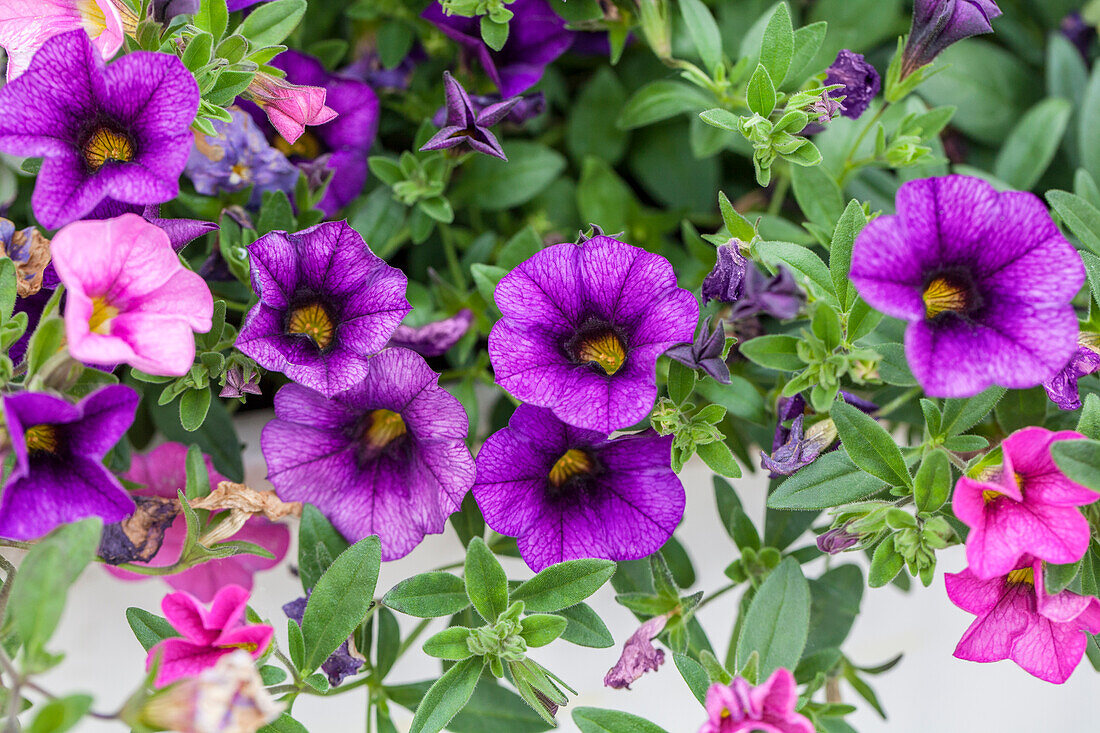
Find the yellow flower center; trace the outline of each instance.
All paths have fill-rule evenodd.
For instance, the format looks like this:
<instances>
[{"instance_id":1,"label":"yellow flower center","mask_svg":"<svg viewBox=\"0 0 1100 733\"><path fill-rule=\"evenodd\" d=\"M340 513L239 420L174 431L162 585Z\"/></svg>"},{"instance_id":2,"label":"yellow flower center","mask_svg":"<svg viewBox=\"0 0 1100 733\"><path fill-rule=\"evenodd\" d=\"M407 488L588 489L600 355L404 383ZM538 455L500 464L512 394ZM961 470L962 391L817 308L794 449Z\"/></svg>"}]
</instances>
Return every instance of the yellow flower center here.
<instances>
[{"instance_id":1,"label":"yellow flower center","mask_svg":"<svg viewBox=\"0 0 1100 733\"><path fill-rule=\"evenodd\" d=\"M59 443L57 431L55 426L46 424L37 424L25 430L24 437L25 444L29 453L44 452L53 453L57 451Z\"/></svg>"},{"instance_id":2,"label":"yellow flower center","mask_svg":"<svg viewBox=\"0 0 1100 733\"><path fill-rule=\"evenodd\" d=\"M982 498L985 504L989 504L996 499L1005 495L1001 492L991 489L987 489L982 491ZM1023 492L1024 482L1023 477L1018 473L1014 473L1013 477L1018 488Z\"/></svg>"},{"instance_id":3,"label":"yellow flower center","mask_svg":"<svg viewBox=\"0 0 1100 733\"><path fill-rule=\"evenodd\" d=\"M231 648L244 650L250 653L254 652L258 649L258 645L253 642L241 642L237 643L234 643L219 645L220 648L227 649Z\"/></svg>"},{"instance_id":4,"label":"yellow flower center","mask_svg":"<svg viewBox=\"0 0 1100 733\"><path fill-rule=\"evenodd\" d=\"M1035 581L1034 576L1034 571L1032 567L1028 567L1015 570L1009 573L1007 577L1007 583L1011 585L1018 585L1025 584L1034 585Z\"/></svg>"},{"instance_id":5,"label":"yellow flower center","mask_svg":"<svg viewBox=\"0 0 1100 733\"><path fill-rule=\"evenodd\" d=\"M129 162L133 160L135 153L133 143L127 135L101 126L87 140L84 145L84 155L86 163L92 171L97 171L110 161Z\"/></svg>"},{"instance_id":6,"label":"yellow flower center","mask_svg":"<svg viewBox=\"0 0 1100 733\"><path fill-rule=\"evenodd\" d=\"M932 280L924 290L922 297L925 307L926 317L930 319L945 311L959 312L965 309L968 304L967 289L952 281L942 277L938 277Z\"/></svg>"},{"instance_id":7,"label":"yellow flower center","mask_svg":"<svg viewBox=\"0 0 1100 733\"><path fill-rule=\"evenodd\" d=\"M251 169L247 166L241 163L237 163L231 167L230 184L235 185L245 182L250 181L252 177Z\"/></svg>"},{"instance_id":8,"label":"yellow flower center","mask_svg":"<svg viewBox=\"0 0 1100 733\"><path fill-rule=\"evenodd\" d=\"M320 143L314 135L307 131L305 132L292 144L287 141L280 135L275 138L273 146L287 156L298 156L304 158L313 159L317 157L321 154L322 150Z\"/></svg>"},{"instance_id":9,"label":"yellow flower center","mask_svg":"<svg viewBox=\"0 0 1100 733\"><path fill-rule=\"evenodd\" d=\"M553 486L560 487L574 477L591 472L593 468L593 461L587 453L579 449L569 449L557 460L550 470L549 479Z\"/></svg>"},{"instance_id":10,"label":"yellow flower center","mask_svg":"<svg viewBox=\"0 0 1100 733\"><path fill-rule=\"evenodd\" d=\"M376 409L369 414L370 424L365 435L365 440L372 448L379 449L383 448L399 437L406 434L407 430L406 424L399 413L385 409Z\"/></svg>"},{"instance_id":11,"label":"yellow flower center","mask_svg":"<svg viewBox=\"0 0 1100 733\"><path fill-rule=\"evenodd\" d=\"M604 331L592 335L582 340L576 351L577 359L583 362L594 362L608 375L613 375L621 368L626 358L624 346L614 333L610 331Z\"/></svg>"},{"instance_id":12,"label":"yellow flower center","mask_svg":"<svg viewBox=\"0 0 1100 733\"><path fill-rule=\"evenodd\" d=\"M98 296L92 299L93 310L89 318L89 329L91 333L110 334L110 321L119 314L119 309L110 304L104 296Z\"/></svg>"},{"instance_id":13,"label":"yellow flower center","mask_svg":"<svg viewBox=\"0 0 1100 733\"><path fill-rule=\"evenodd\" d=\"M288 333L305 335L311 339L319 349L325 349L332 343L334 335L334 323L325 309L319 304L315 303L293 310L287 326Z\"/></svg>"}]
</instances>

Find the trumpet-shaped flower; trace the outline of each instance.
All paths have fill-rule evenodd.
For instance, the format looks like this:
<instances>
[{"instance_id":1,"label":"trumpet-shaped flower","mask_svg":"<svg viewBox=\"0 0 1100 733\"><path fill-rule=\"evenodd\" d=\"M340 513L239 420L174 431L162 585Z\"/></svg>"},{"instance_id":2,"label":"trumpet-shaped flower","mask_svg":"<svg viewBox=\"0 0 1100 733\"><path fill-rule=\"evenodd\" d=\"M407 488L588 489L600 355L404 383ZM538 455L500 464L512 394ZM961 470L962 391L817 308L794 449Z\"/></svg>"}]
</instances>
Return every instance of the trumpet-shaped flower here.
<instances>
[{"instance_id":1,"label":"trumpet-shaped flower","mask_svg":"<svg viewBox=\"0 0 1100 733\"><path fill-rule=\"evenodd\" d=\"M320 87L296 85L264 72L258 72L244 95L259 106L267 115L270 122L285 140L293 145L304 132L306 126L321 125L330 122L339 114L326 105L327 90Z\"/></svg>"},{"instance_id":2,"label":"trumpet-shaped flower","mask_svg":"<svg viewBox=\"0 0 1100 733\"><path fill-rule=\"evenodd\" d=\"M708 688L705 705L709 720L700 728L699 733L751 733L758 730L767 733L814 733L815 729L810 720L795 711L798 697L794 676L786 668L779 668L764 682L754 687L741 677L736 677L728 686L717 683Z\"/></svg>"},{"instance_id":3,"label":"trumpet-shaped flower","mask_svg":"<svg viewBox=\"0 0 1100 733\"><path fill-rule=\"evenodd\" d=\"M0 47L4 48L8 56L7 79L11 81L26 71L36 51L51 37L71 30L83 30L90 37L92 44L104 60L112 58L122 46L126 32L133 32L136 27L137 18L125 4L116 0L0 0Z\"/></svg>"}]
</instances>

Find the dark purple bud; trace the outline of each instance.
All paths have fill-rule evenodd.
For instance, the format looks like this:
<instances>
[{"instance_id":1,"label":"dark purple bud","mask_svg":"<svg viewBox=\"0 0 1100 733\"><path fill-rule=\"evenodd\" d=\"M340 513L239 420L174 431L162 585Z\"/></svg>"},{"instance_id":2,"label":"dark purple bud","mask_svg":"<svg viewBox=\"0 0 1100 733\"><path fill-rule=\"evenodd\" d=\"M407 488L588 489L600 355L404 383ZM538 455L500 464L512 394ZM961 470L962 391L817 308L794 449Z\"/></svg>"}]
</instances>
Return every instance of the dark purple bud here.
<instances>
[{"instance_id":1,"label":"dark purple bud","mask_svg":"<svg viewBox=\"0 0 1100 733\"><path fill-rule=\"evenodd\" d=\"M725 332L721 320L717 323L713 331L710 328L710 316L701 325L692 343L679 344L664 352L671 358L693 369L701 369L715 380L723 384L731 384L729 369L722 357L725 345Z\"/></svg>"},{"instance_id":2,"label":"dark purple bud","mask_svg":"<svg viewBox=\"0 0 1100 733\"><path fill-rule=\"evenodd\" d=\"M854 534L848 531L849 523L847 523L841 527L830 529L825 532L817 538L817 547L823 552L832 555L834 555L849 549L858 544L861 538L859 534Z\"/></svg>"},{"instance_id":3,"label":"dark purple bud","mask_svg":"<svg viewBox=\"0 0 1100 733\"><path fill-rule=\"evenodd\" d=\"M836 427L832 420L827 418L811 425L804 433L803 428L804 415L798 415L791 426L786 442L773 451L771 456L761 452L761 467L770 471L772 478L791 474L811 463L831 446L837 437Z\"/></svg>"},{"instance_id":4,"label":"dark purple bud","mask_svg":"<svg viewBox=\"0 0 1100 733\"><path fill-rule=\"evenodd\" d=\"M839 394L842 400L848 404L860 410L865 413L873 415L879 409L878 405L870 401L857 396L853 394L842 390Z\"/></svg>"},{"instance_id":5,"label":"dark purple bud","mask_svg":"<svg viewBox=\"0 0 1100 733\"><path fill-rule=\"evenodd\" d=\"M360 656L353 655L350 650L348 641L346 639L328 658L322 665L321 669L326 675L331 686L336 687L342 682L345 677L356 674L363 664L365 660ZM301 624L309 595L308 590L306 596L287 603L282 606L282 610L287 617Z\"/></svg>"},{"instance_id":6,"label":"dark purple bud","mask_svg":"<svg viewBox=\"0 0 1100 733\"><path fill-rule=\"evenodd\" d=\"M242 398L246 394L260 395L259 381L260 373L254 370L246 379L243 367L237 366L228 370L225 374L225 384L219 394L220 397L234 399Z\"/></svg>"},{"instance_id":7,"label":"dark purple bud","mask_svg":"<svg viewBox=\"0 0 1100 733\"><path fill-rule=\"evenodd\" d=\"M1060 24L1060 30L1063 36L1073 44L1087 61L1089 45L1097 33L1096 28L1085 21L1080 12L1074 11L1064 17Z\"/></svg>"},{"instance_id":8,"label":"dark purple bud","mask_svg":"<svg viewBox=\"0 0 1100 733\"><path fill-rule=\"evenodd\" d=\"M517 96L478 110L464 88L449 72L444 72L444 84L446 100L446 115L440 130L421 147L421 151L444 149L466 145L478 152L505 160L507 159L497 139L488 129L509 114L519 101Z\"/></svg>"},{"instance_id":9,"label":"dark purple bud","mask_svg":"<svg viewBox=\"0 0 1100 733\"><path fill-rule=\"evenodd\" d=\"M149 562L161 548L166 530L173 522L180 510L177 500L161 497L150 497L134 496L135 510L131 516L121 522L104 525L97 554L108 564L115 565L131 562Z\"/></svg>"},{"instance_id":10,"label":"dark purple bud","mask_svg":"<svg viewBox=\"0 0 1100 733\"><path fill-rule=\"evenodd\" d=\"M737 320L761 313L765 313L779 320L791 319L798 315L804 301L804 296L789 270L781 266L776 276L768 277L754 265L747 268L742 297L735 302L731 310L731 318Z\"/></svg>"},{"instance_id":11,"label":"dark purple bud","mask_svg":"<svg viewBox=\"0 0 1100 733\"><path fill-rule=\"evenodd\" d=\"M1078 388L1078 381L1079 377L1100 371L1100 353L1080 342L1095 334L1082 334L1083 338L1079 338L1077 351L1066 366L1053 377L1043 383L1049 398L1062 410L1078 410L1082 404Z\"/></svg>"},{"instance_id":12,"label":"dark purple bud","mask_svg":"<svg viewBox=\"0 0 1100 733\"><path fill-rule=\"evenodd\" d=\"M717 259L715 267L706 277L702 285L702 294L704 305L711 300L716 300L727 303L734 303L742 297L748 264L746 259L741 255L739 246L735 240L717 247Z\"/></svg>"},{"instance_id":13,"label":"dark purple bud","mask_svg":"<svg viewBox=\"0 0 1100 733\"><path fill-rule=\"evenodd\" d=\"M856 120L862 115L881 88L880 76L874 67L866 62L863 55L845 49L840 51L832 65L828 68L825 82L826 86L841 84L843 88L829 93L832 98L841 99L843 116Z\"/></svg>"},{"instance_id":14,"label":"dark purple bud","mask_svg":"<svg viewBox=\"0 0 1100 733\"><path fill-rule=\"evenodd\" d=\"M646 621L625 643L619 660L604 678L604 685L617 689L629 689L630 685L648 671L656 671L664 661L665 656L663 651L652 646L651 640L662 632L667 623L667 616L661 615Z\"/></svg>"},{"instance_id":15,"label":"dark purple bud","mask_svg":"<svg viewBox=\"0 0 1100 733\"><path fill-rule=\"evenodd\" d=\"M916 0L911 28L903 54L901 73L902 80L919 68L931 62L947 47L968 37L993 32L991 20L1003 14L994 0Z\"/></svg>"},{"instance_id":16,"label":"dark purple bud","mask_svg":"<svg viewBox=\"0 0 1100 733\"><path fill-rule=\"evenodd\" d=\"M178 15L193 15L198 12L200 5L200 0L153 0L152 7L153 16L156 21L163 23L167 22Z\"/></svg>"}]
</instances>

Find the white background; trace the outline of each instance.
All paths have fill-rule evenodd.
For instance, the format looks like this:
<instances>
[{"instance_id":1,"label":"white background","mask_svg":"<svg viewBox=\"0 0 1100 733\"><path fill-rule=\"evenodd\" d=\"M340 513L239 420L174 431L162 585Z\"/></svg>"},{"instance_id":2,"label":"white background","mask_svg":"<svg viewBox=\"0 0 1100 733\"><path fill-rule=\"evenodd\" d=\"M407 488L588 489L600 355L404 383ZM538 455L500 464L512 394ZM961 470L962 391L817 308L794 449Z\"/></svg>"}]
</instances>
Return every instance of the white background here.
<instances>
[{"instance_id":1,"label":"white background","mask_svg":"<svg viewBox=\"0 0 1100 733\"><path fill-rule=\"evenodd\" d=\"M846 686L843 699L861 708L848 719L861 733L979 732L1097 731L1095 704L1099 680L1086 659L1067 683L1059 687L1034 679L1010 662L981 665L954 659L950 654L972 617L951 605L944 594L942 571L957 571L965 564L960 547L944 552L932 586L903 593L893 587L866 591L861 612L844 650L861 666L877 665L904 651L905 657L897 668L871 681L891 719L884 722ZM95 695L95 710L115 711L141 680L145 654L125 623L124 609L133 605L159 613L159 601L169 588L158 580L122 583L96 567L90 568L71 591L62 624L50 648L68 652L68 659L39 681L57 695L80 691ZM602 677L618 658L619 648L595 650L560 642L533 652L532 657L564 679L580 693L573 703L559 712L560 731L578 731L569 715L571 707L585 705L625 710L653 720L671 733L695 733L705 716L669 659L659 672L646 675L627 692L602 687ZM694 589L713 590L728 582L721 571L737 556L715 513L709 470L695 462L682 473L688 496L685 520L677 534L694 560L698 580ZM314 733L365 731L366 690L327 699L300 697L294 714ZM383 565L378 587L379 596L402 578L461 558L459 541L451 533L427 538L407 559ZM257 576L252 605L275 622L281 648L287 648L280 605L301 594L300 584L284 565ZM738 595L732 592L704 608L699 616L717 650L726 650ZM620 644L636 629L634 616L614 602L610 584L591 601ZM258 448L258 430L267 416L255 414L240 424L241 438L247 442L247 479L253 486L263 486L264 466ZM386 679L392 683L423 680L439 674L437 662L411 649ZM753 519L762 518L765 482L753 476L733 482ZM123 731L123 726L88 719L78 731ZM519 561L507 566L511 578L529 578L529 571ZM394 719L404 731L412 716L401 711Z\"/></svg>"}]
</instances>

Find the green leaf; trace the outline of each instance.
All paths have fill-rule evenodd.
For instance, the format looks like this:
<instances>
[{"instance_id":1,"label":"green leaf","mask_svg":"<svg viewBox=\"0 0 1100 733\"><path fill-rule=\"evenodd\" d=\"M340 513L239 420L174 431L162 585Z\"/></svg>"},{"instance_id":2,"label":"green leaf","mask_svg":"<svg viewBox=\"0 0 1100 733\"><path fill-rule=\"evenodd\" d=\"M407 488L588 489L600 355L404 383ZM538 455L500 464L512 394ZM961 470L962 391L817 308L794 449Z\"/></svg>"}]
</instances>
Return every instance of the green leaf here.
<instances>
[{"instance_id":1,"label":"green leaf","mask_svg":"<svg viewBox=\"0 0 1100 733\"><path fill-rule=\"evenodd\" d=\"M637 716L625 712L589 707L580 707L573 710L572 715L573 720L582 733L667 733L663 728L651 722Z\"/></svg>"},{"instance_id":2,"label":"green leaf","mask_svg":"<svg viewBox=\"0 0 1100 733\"><path fill-rule=\"evenodd\" d=\"M215 39L220 40L227 28L228 21L227 0L201 0L198 12L194 15L193 22L197 28L211 33Z\"/></svg>"},{"instance_id":3,"label":"green leaf","mask_svg":"<svg viewBox=\"0 0 1100 733\"><path fill-rule=\"evenodd\" d=\"M425 694L417 706L409 733L439 733L470 700L482 671L485 661L480 657L474 657L460 661L454 665L437 680Z\"/></svg>"},{"instance_id":4,"label":"green leaf","mask_svg":"<svg viewBox=\"0 0 1100 733\"><path fill-rule=\"evenodd\" d=\"M673 659L678 671L699 703L705 705L707 690L711 684L705 668L696 660L684 654L674 652Z\"/></svg>"},{"instance_id":5,"label":"green leaf","mask_svg":"<svg viewBox=\"0 0 1100 733\"><path fill-rule=\"evenodd\" d=\"M1100 180L1100 145L1092 133L1100 126L1100 69L1093 68L1078 111L1078 148L1082 167L1096 179Z\"/></svg>"},{"instance_id":6,"label":"green leaf","mask_svg":"<svg viewBox=\"0 0 1100 733\"><path fill-rule=\"evenodd\" d=\"M579 559L567 561L549 566L515 588L510 595L512 601L524 601L526 611L530 613L550 613L571 607L583 601L602 587L616 572L616 563L601 559Z\"/></svg>"},{"instance_id":7,"label":"green leaf","mask_svg":"<svg viewBox=\"0 0 1100 733\"><path fill-rule=\"evenodd\" d=\"M421 618L432 618L453 615L468 607L470 603L467 596L463 579L446 572L435 571L424 573L405 579L392 588L381 600L384 605L405 614Z\"/></svg>"},{"instance_id":8,"label":"green leaf","mask_svg":"<svg viewBox=\"0 0 1100 733\"><path fill-rule=\"evenodd\" d=\"M186 68L193 73L205 66L211 61L214 41L213 36L207 32L200 32L192 37L180 58Z\"/></svg>"},{"instance_id":9,"label":"green leaf","mask_svg":"<svg viewBox=\"0 0 1100 733\"><path fill-rule=\"evenodd\" d=\"M938 449L925 456L916 474L914 482L914 496L917 509L923 512L934 512L946 503L951 491L953 477L950 461L946 453L942 449Z\"/></svg>"},{"instance_id":10,"label":"green leaf","mask_svg":"<svg viewBox=\"0 0 1100 733\"><path fill-rule=\"evenodd\" d=\"M480 22L480 29L481 37L485 44L495 51L500 51L504 46L507 41L509 34L509 24L494 21L486 15L481 17Z\"/></svg>"},{"instance_id":11,"label":"green leaf","mask_svg":"<svg viewBox=\"0 0 1100 733\"><path fill-rule=\"evenodd\" d=\"M610 66L602 66L581 89L569 115L565 130L566 148L574 159L580 163L588 155L598 156L612 164L619 162L626 150L629 134L616 124L616 117L607 111L623 109L626 99L626 91Z\"/></svg>"},{"instance_id":12,"label":"green leaf","mask_svg":"<svg viewBox=\"0 0 1100 733\"><path fill-rule=\"evenodd\" d=\"M273 722L259 729L259 733L309 733L305 726L284 712Z\"/></svg>"},{"instance_id":13,"label":"green leaf","mask_svg":"<svg viewBox=\"0 0 1100 733\"><path fill-rule=\"evenodd\" d=\"M1100 440L1100 396L1094 393L1090 393L1085 397L1079 420L1075 430L1080 433L1091 439Z\"/></svg>"},{"instance_id":14,"label":"green leaf","mask_svg":"<svg viewBox=\"0 0 1100 733\"><path fill-rule=\"evenodd\" d=\"M280 44L299 24L307 8L307 0L274 0L263 5L255 6L236 31L250 40L253 48Z\"/></svg>"},{"instance_id":15,"label":"green leaf","mask_svg":"<svg viewBox=\"0 0 1100 733\"><path fill-rule=\"evenodd\" d=\"M734 488L725 480L716 476L713 480L714 493L719 516L722 521L724 527L739 549L749 548L753 550L760 550L761 542L759 534L751 519L746 513Z\"/></svg>"},{"instance_id":16,"label":"green leaf","mask_svg":"<svg viewBox=\"0 0 1100 733\"><path fill-rule=\"evenodd\" d=\"M994 386L970 398L952 398L944 401L941 429L941 437L951 437L966 432L985 417L1005 394L1006 390L1002 387Z\"/></svg>"},{"instance_id":17,"label":"green leaf","mask_svg":"<svg viewBox=\"0 0 1100 733\"><path fill-rule=\"evenodd\" d=\"M741 118L737 115L723 108L712 108L699 113L699 118L709 126L733 132L739 132Z\"/></svg>"},{"instance_id":18,"label":"green leaf","mask_svg":"<svg viewBox=\"0 0 1100 733\"><path fill-rule=\"evenodd\" d=\"M348 548L349 543L313 505L308 503L303 505L301 520L299 525L298 552L299 573L304 590L311 590L336 557Z\"/></svg>"},{"instance_id":19,"label":"green leaf","mask_svg":"<svg viewBox=\"0 0 1100 733\"><path fill-rule=\"evenodd\" d=\"M771 263L783 263L808 279L815 288L832 305L839 305L829 269L817 254L807 247L789 242L768 241L756 243L756 248L762 258Z\"/></svg>"},{"instance_id":20,"label":"green leaf","mask_svg":"<svg viewBox=\"0 0 1100 733\"><path fill-rule=\"evenodd\" d=\"M904 558L899 554L895 548L893 537L889 536L878 544L873 554L868 576L868 585L873 588L883 587L897 576L901 571L905 564Z\"/></svg>"},{"instance_id":21,"label":"green leaf","mask_svg":"<svg viewBox=\"0 0 1100 733\"><path fill-rule=\"evenodd\" d=\"M776 105L776 91L770 76L763 64L759 64L749 81L746 91L746 101L751 111L765 118L770 116Z\"/></svg>"},{"instance_id":22,"label":"green leaf","mask_svg":"<svg viewBox=\"0 0 1100 733\"><path fill-rule=\"evenodd\" d=\"M1053 189L1045 194L1047 200L1058 214L1074 236L1078 238L1082 244L1095 253L1100 254L1100 212L1084 198L1068 192Z\"/></svg>"},{"instance_id":23,"label":"green leaf","mask_svg":"<svg viewBox=\"0 0 1100 733\"><path fill-rule=\"evenodd\" d=\"M75 694L50 700L39 709L31 725L26 729L27 733L62 733L71 729L86 715L92 705L93 699L90 695L80 694Z\"/></svg>"},{"instance_id":24,"label":"green leaf","mask_svg":"<svg viewBox=\"0 0 1100 733\"><path fill-rule=\"evenodd\" d=\"M562 639L574 644L591 648L608 648L614 646L615 642L613 637L600 617L591 607L584 603L580 603L553 613L566 618L567 626L562 635Z\"/></svg>"},{"instance_id":25,"label":"green leaf","mask_svg":"<svg viewBox=\"0 0 1100 733\"><path fill-rule=\"evenodd\" d=\"M472 656L472 652L469 648L468 640L472 633L470 628L459 626L444 629L426 640L423 645L423 651L430 656L442 659L453 660L462 660Z\"/></svg>"},{"instance_id":26,"label":"green leaf","mask_svg":"<svg viewBox=\"0 0 1100 733\"><path fill-rule=\"evenodd\" d=\"M670 359L668 372L667 383L669 398L677 405L683 404L690 396L694 388L696 380L696 374L694 370L674 359Z\"/></svg>"},{"instance_id":27,"label":"green leaf","mask_svg":"<svg viewBox=\"0 0 1100 733\"><path fill-rule=\"evenodd\" d=\"M807 638L810 618L811 598L809 586L796 559L788 556L767 577L757 591L749 607L737 641L735 661L736 668L741 669L755 651L759 656L759 679L765 679L779 667L794 669L803 651Z\"/></svg>"},{"instance_id":28,"label":"green leaf","mask_svg":"<svg viewBox=\"0 0 1100 733\"><path fill-rule=\"evenodd\" d=\"M465 707L445 727L453 733L538 733L551 727L515 693L487 678L479 682ZM410 709L415 709L431 686L431 681L383 688L387 697L394 702Z\"/></svg>"},{"instance_id":29,"label":"green leaf","mask_svg":"<svg viewBox=\"0 0 1100 733\"><path fill-rule=\"evenodd\" d=\"M794 33L789 9L785 2L780 2L773 12L764 31L761 41L759 57L760 64L766 69L770 80L782 81L790 68L794 51Z\"/></svg>"},{"instance_id":30,"label":"green leaf","mask_svg":"<svg viewBox=\"0 0 1100 733\"><path fill-rule=\"evenodd\" d=\"M781 371L793 372L802 370L806 366L797 353L797 346L799 339L793 336L778 334L773 334L750 339L739 346L739 351L744 357L761 366Z\"/></svg>"},{"instance_id":31,"label":"green leaf","mask_svg":"<svg viewBox=\"0 0 1100 733\"><path fill-rule=\"evenodd\" d=\"M256 223L257 232L261 235L274 231L293 231L295 227L295 218L290 201L285 191L278 190L263 192L262 203L260 213Z\"/></svg>"},{"instance_id":32,"label":"green leaf","mask_svg":"<svg viewBox=\"0 0 1100 733\"><path fill-rule=\"evenodd\" d=\"M547 645L561 636L567 627L568 621L564 618L555 614L532 614L523 618L522 622L523 626L520 635L525 641L528 647L535 648Z\"/></svg>"},{"instance_id":33,"label":"green leaf","mask_svg":"<svg viewBox=\"0 0 1100 733\"><path fill-rule=\"evenodd\" d=\"M509 602L507 577L499 562L481 538L474 538L467 548L465 563L465 586L467 594L475 609L487 623L495 623L499 615L505 611Z\"/></svg>"},{"instance_id":34,"label":"green leaf","mask_svg":"<svg viewBox=\"0 0 1100 733\"><path fill-rule=\"evenodd\" d=\"M56 317L52 317L42 320L30 337L25 356L28 376L36 374L49 359L60 351L64 342L65 334L64 321Z\"/></svg>"},{"instance_id":35,"label":"green leaf","mask_svg":"<svg viewBox=\"0 0 1100 733\"><path fill-rule=\"evenodd\" d=\"M844 449L855 464L867 472L894 486L912 486L913 481L899 447L883 426L871 416L840 400L833 405L830 414L836 425Z\"/></svg>"},{"instance_id":36,"label":"green leaf","mask_svg":"<svg viewBox=\"0 0 1100 733\"><path fill-rule=\"evenodd\" d=\"M23 559L11 588L5 625L12 623L29 661L36 662L45 655L44 647L55 631L65 606L68 590L95 556L102 529L102 521L98 518L90 518L75 523L62 525L32 546Z\"/></svg>"},{"instance_id":37,"label":"green leaf","mask_svg":"<svg viewBox=\"0 0 1100 733\"><path fill-rule=\"evenodd\" d=\"M1046 419L1047 407L1050 401L1043 387L1039 386L1024 390L1009 390L996 405L994 410L997 421L1006 434L1031 425L1043 425Z\"/></svg>"},{"instance_id":38,"label":"green leaf","mask_svg":"<svg viewBox=\"0 0 1100 733\"><path fill-rule=\"evenodd\" d=\"M812 602L810 611L809 634L804 652L806 656L814 653L841 646L847 638L859 612L864 586L863 574L858 566L849 564L833 568L817 578L809 581Z\"/></svg>"},{"instance_id":39,"label":"green leaf","mask_svg":"<svg viewBox=\"0 0 1100 733\"><path fill-rule=\"evenodd\" d=\"M719 475L731 478L738 478L742 477L742 471L731 450L724 440L720 440L696 446L696 451L710 469Z\"/></svg>"},{"instance_id":40,"label":"green leaf","mask_svg":"<svg viewBox=\"0 0 1100 733\"><path fill-rule=\"evenodd\" d=\"M867 219L861 206L857 200L852 200L845 209L835 229L829 252L829 272L840 307L844 310L849 310L854 306L858 297L855 289L849 279L852 251L856 237L866 224Z\"/></svg>"},{"instance_id":41,"label":"green leaf","mask_svg":"<svg viewBox=\"0 0 1100 733\"><path fill-rule=\"evenodd\" d=\"M722 41L719 29L709 9L699 0L680 0L680 10L686 26L694 44L703 62L705 72L712 73L722 62Z\"/></svg>"},{"instance_id":42,"label":"green leaf","mask_svg":"<svg viewBox=\"0 0 1100 733\"><path fill-rule=\"evenodd\" d=\"M181 428L192 433L202 427L211 404L212 396L209 387L198 389L190 389L183 393L179 405L179 413Z\"/></svg>"},{"instance_id":43,"label":"green leaf","mask_svg":"<svg viewBox=\"0 0 1100 733\"><path fill-rule=\"evenodd\" d=\"M844 198L836 181L821 167L806 167L798 166L790 170L792 187L796 200L806 218L826 231L832 231L836 223L842 215L845 207Z\"/></svg>"},{"instance_id":44,"label":"green leaf","mask_svg":"<svg viewBox=\"0 0 1100 733\"><path fill-rule=\"evenodd\" d=\"M200 448L193 444L188 447L185 463L186 473L185 494L188 500L197 499L210 494L210 480L205 459Z\"/></svg>"},{"instance_id":45,"label":"green leaf","mask_svg":"<svg viewBox=\"0 0 1100 733\"><path fill-rule=\"evenodd\" d=\"M646 126L685 113L697 113L714 106L714 99L693 86L670 80L657 80L646 85L637 90L626 103L619 115L617 125L622 129L631 129Z\"/></svg>"},{"instance_id":46,"label":"green leaf","mask_svg":"<svg viewBox=\"0 0 1100 733\"><path fill-rule=\"evenodd\" d=\"M724 223L731 236L744 242L751 242L755 236L755 229L751 223L735 209L724 192L719 191L718 197L720 212Z\"/></svg>"},{"instance_id":47,"label":"green leaf","mask_svg":"<svg viewBox=\"0 0 1100 733\"><path fill-rule=\"evenodd\" d=\"M1059 468L1064 472L1069 479L1094 491L1100 492L1100 440L1061 440L1054 442L1051 446L1051 454Z\"/></svg>"},{"instance_id":48,"label":"green leaf","mask_svg":"<svg viewBox=\"0 0 1100 733\"><path fill-rule=\"evenodd\" d=\"M1089 252L1079 252L1080 255L1085 265L1091 295L1094 302L1100 304L1100 258Z\"/></svg>"},{"instance_id":49,"label":"green leaf","mask_svg":"<svg viewBox=\"0 0 1100 733\"><path fill-rule=\"evenodd\" d=\"M143 609L132 607L128 607L125 613L126 619L136 638L146 651L163 639L180 635L173 626L164 618Z\"/></svg>"},{"instance_id":50,"label":"green leaf","mask_svg":"<svg viewBox=\"0 0 1100 733\"><path fill-rule=\"evenodd\" d=\"M378 536L371 535L359 541L340 554L317 582L308 600L302 622L304 653L302 668L303 677L313 673L351 634L366 616L372 605L381 559L381 549Z\"/></svg>"},{"instance_id":51,"label":"green leaf","mask_svg":"<svg viewBox=\"0 0 1100 733\"><path fill-rule=\"evenodd\" d=\"M828 24L822 20L797 29L793 33L793 40L794 46L789 68L780 86L785 89L795 89L799 87L808 73L812 71L811 66L826 36Z\"/></svg>"},{"instance_id":52,"label":"green leaf","mask_svg":"<svg viewBox=\"0 0 1100 733\"><path fill-rule=\"evenodd\" d=\"M882 380L888 384L899 386L916 386L917 382L910 370L906 358L904 346L899 343L875 344L874 350L880 354L882 358L879 365L879 373Z\"/></svg>"},{"instance_id":53,"label":"green leaf","mask_svg":"<svg viewBox=\"0 0 1100 733\"><path fill-rule=\"evenodd\" d=\"M1027 190L1035 186L1052 161L1059 148L1074 107L1069 101L1058 98L1048 98L1031 108L1013 129L997 156L993 169L993 174L1016 189Z\"/></svg>"},{"instance_id":54,"label":"green leaf","mask_svg":"<svg viewBox=\"0 0 1100 733\"><path fill-rule=\"evenodd\" d=\"M488 156L478 156L465 164L462 177L453 188L454 195L452 199L460 197L477 207L490 211L499 211L516 207L529 201L549 186L565 168L566 160L560 153L544 145L527 141L513 141L502 144L508 158L507 162Z\"/></svg>"},{"instance_id":55,"label":"green leaf","mask_svg":"<svg viewBox=\"0 0 1100 733\"><path fill-rule=\"evenodd\" d=\"M859 500L876 493L884 487L882 481L858 468L844 451L835 451L821 456L811 464L799 470L780 484L767 500L767 506L774 509L819 510L833 507Z\"/></svg>"}]
</instances>

